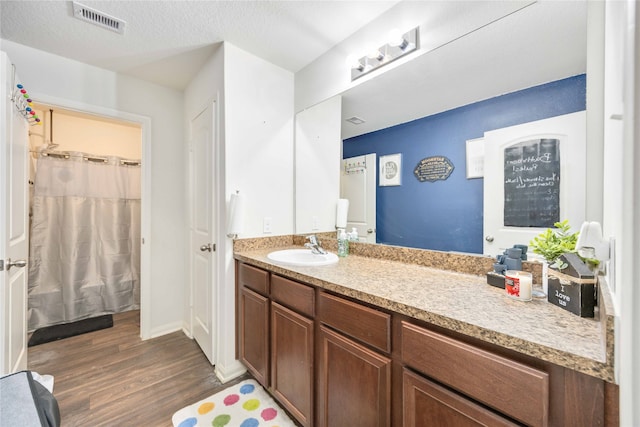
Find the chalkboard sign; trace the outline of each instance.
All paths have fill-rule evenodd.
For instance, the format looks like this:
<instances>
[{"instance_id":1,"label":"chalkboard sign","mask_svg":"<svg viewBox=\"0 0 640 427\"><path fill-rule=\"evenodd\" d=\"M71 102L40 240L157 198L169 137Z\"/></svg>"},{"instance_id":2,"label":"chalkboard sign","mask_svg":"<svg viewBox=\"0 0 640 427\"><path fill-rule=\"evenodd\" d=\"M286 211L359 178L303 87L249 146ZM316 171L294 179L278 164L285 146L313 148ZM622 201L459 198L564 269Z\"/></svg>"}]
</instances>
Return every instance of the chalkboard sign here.
<instances>
[{"instance_id":1,"label":"chalkboard sign","mask_svg":"<svg viewBox=\"0 0 640 427\"><path fill-rule=\"evenodd\" d=\"M553 228L554 223L560 221L560 141L556 139L536 139L522 142L512 145L504 149L504 226Z\"/></svg>"}]
</instances>

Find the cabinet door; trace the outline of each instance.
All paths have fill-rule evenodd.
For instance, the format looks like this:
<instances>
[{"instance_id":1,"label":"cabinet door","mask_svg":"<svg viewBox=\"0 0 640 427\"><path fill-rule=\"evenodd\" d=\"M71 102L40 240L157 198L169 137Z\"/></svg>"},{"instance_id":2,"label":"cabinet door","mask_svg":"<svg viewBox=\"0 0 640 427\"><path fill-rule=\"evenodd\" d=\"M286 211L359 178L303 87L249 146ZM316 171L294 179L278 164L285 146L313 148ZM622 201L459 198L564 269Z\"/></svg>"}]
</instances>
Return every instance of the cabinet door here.
<instances>
[{"instance_id":1,"label":"cabinet door","mask_svg":"<svg viewBox=\"0 0 640 427\"><path fill-rule=\"evenodd\" d=\"M352 427L390 426L390 386L391 360L321 325L319 330L318 351L318 394L317 398L318 426L325 427L347 426Z\"/></svg>"},{"instance_id":2,"label":"cabinet door","mask_svg":"<svg viewBox=\"0 0 640 427\"><path fill-rule=\"evenodd\" d=\"M492 426L516 426L516 425L489 410L414 373L405 369L403 373L403 411L405 427L457 427Z\"/></svg>"},{"instance_id":3,"label":"cabinet door","mask_svg":"<svg viewBox=\"0 0 640 427\"><path fill-rule=\"evenodd\" d=\"M304 427L312 425L313 404L313 321L302 316L272 301L271 320L271 357L271 385L273 394Z\"/></svg>"},{"instance_id":4,"label":"cabinet door","mask_svg":"<svg viewBox=\"0 0 640 427\"><path fill-rule=\"evenodd\" d=\"M268 371L268 353L269 345L268 341L269 333L269 303L268 299L246 288L240 288L239 319L239 344L240 360L245 364L247 368L262 385L267 387Z\"/></svg>"}]
</instances>

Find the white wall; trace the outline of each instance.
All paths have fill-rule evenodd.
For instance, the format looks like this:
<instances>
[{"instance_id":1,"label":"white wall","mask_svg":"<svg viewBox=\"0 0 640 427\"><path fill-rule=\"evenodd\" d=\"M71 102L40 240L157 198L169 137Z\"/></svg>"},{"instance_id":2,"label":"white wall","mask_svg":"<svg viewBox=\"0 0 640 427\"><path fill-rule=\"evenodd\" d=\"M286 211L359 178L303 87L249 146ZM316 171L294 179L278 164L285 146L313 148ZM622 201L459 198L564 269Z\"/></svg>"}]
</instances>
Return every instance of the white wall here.
<instances>
[{"instance_id":1,"label":"white wall","mask_svg":"<svg viewBox=\"0 0 640 427\"><path fill-rule=\"evenodd\" d=\"M185 249L185 184L183 166L184 151L183 109L183 100L181 92L54 55L1 39L0 46L15 65L27 89L34 100L50 105L63 104L91 108L107 112L124 112L150 118L150 138L152 146L150 159L151 193L142 197L150 199L150 214L149 235L143 235L152 255L150 261L150 312L142 314L152 337L182 327L185 271L184 255Z\"/></svg>"},{"instance_id":2,"label":"white wall","mask_svg":"<svg viewBox=\"0 0 640 427\"><path fill-rule=\"evenodd\" d=\"M292 234L293 227L293 74L242 50L225 42L213 55L185 90L185 124L208 103L217 101L217 141L216 154L219 161L216 172L217 251L216 256L217 267L214 294L214 339L216 375L225 382L246 370L235 358L235 276L232 240L226 236L227 212L231 194L239 191L245 200L244 229L239 238ZM271 233L263 233L263 217L271 218Z\"/></svg>"},{"instance_id":3,"label":"white wall","mask_svg":"<svg viewBox=\"0 0 640 427\"><path fill-rule=\"evenodd\" d=\"M240 237L262 237L270 235L284 235L293 233L293 116L293 74L227 43L225 47L225 161L227 200L237 189L244 197L245 217L244 232ZM263 233L263 222L265 217L271 218L271 233Z\"/></svg>"},{"instance_id":4,"label":"white wall","mask_svg":"<svg viewBox=\"0 0 640 427\"><path fill-rule=\"evenodd\" d=\"M224 145L225 173L225 201L229 200L232 193L239 191L244 199L244 231L239 237L262 237L272 235L285 235L293 233L293 181L294 159L293 155L294 85L293 74L225 42L224 50L225 76L225 100L224 117L225 141ZM235 340L235 279L231 244L227 250L226 276L219 294L218 314L222 317L218 330L221 340L218 346L218 360L226 365L235 360L234 344ZM266 216L271 219L271 233L263 233L263 222ZM224 210L219 213L224 218Z\"/></svg>"}]
</instances>

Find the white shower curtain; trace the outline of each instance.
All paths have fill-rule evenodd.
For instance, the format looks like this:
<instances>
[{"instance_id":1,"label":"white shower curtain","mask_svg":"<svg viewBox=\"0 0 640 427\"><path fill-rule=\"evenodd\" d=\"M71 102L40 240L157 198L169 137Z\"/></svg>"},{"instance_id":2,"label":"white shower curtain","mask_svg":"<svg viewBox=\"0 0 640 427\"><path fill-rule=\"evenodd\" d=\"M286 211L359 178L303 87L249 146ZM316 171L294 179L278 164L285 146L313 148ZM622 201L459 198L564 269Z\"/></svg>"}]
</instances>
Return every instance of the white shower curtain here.
<instances>
[{"instance_id":1,"label":"white shower curtain","mask_svg":"<svg viewBox=\"0 0 640 427\"><path fill-rule=\"evenodd\" d=\"M123 164L119 158L111 157L100 163L89 160L96 157L79 153L70 153L70 158L66 159L43 156L38 158L32 204L31 233L28 294L29 331L51 325L70 322L103 314L139 309L140 269L140 167Z\"/></svg>"}]
</instances>

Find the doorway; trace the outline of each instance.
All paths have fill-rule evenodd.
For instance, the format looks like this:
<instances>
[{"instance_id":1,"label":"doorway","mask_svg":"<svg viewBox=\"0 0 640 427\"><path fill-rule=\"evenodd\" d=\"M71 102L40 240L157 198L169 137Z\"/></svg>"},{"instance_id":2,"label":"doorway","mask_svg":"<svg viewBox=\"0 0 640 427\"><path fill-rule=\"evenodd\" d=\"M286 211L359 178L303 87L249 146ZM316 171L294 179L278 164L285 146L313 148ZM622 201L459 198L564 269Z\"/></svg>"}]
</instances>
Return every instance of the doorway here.
<instances>
[{"instance_id":1,"label":"doorway","mask_svg":"<svg viewBox=\"0 0 640 427\"><path fill-rule=\"evenodd\" d=\"M54 148L58 150L66 149L59 144L62 140L55 139L51 141L51 135L55 138L57 125L62 113L88 123L90 128L90 123L107 123L116 128L124 128L128 127L137 129L137 151L140 155L136 158L141 159L140 182L141 195L140 200L140 259L139 263L140 289L139 303L140 311L140 337L144 340L151 337L150 324L151 309L150 282L150 248L144 238L149 236L150 228L150 187L151 153L150 134L151 122L149 117L141 116L86 104L80 104L58 99L46 99L42 98L39 105L42 110L42 117L46 117L51 114L49 110L53 110L53 120L54 128L52 134L48 133L49 128L40 131L41 141L57 144ZM97 147L92 147L81 150L96 154ZM131 153L129 152L118 157L132 158ZM79 150L76 146L70 150Z\"/></svg>"},{"instance_id":2,"label":"doorway","mask_svg":"<svg viewBox=\"0 0 640 427\"><path fill-rule=\"evenodd\" d=\"M360 242L377 243L376 230L376 152L370 154L343 159L341 171L341 198L349 200L349 205L346 228L348 232L355 228Z\"/></svg>"},{"instance_id":3,"label":"doorway","mask_svg":"<svg viewBox=\"0 0 640 427\"><path fill-rule=\"evenodd\" d=\"M192 335L212 365L214 364L214 336L213 311L215 305L213 287L213 279L217 273L217 267L215 255L216 247L215 223L217 219L215 206L216 192L214 173L216 162L215 138L216 132L215 125L216 103L214 102L205 108L192 119L190 125L190 192L191 196L190 231L190 262L191 280L190 296L191 304L190 315Z\"/></svg>"}]
</instances>

